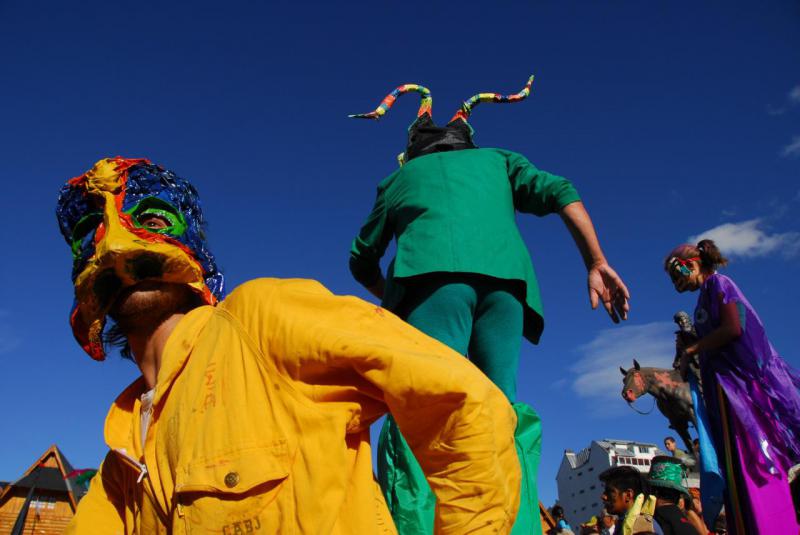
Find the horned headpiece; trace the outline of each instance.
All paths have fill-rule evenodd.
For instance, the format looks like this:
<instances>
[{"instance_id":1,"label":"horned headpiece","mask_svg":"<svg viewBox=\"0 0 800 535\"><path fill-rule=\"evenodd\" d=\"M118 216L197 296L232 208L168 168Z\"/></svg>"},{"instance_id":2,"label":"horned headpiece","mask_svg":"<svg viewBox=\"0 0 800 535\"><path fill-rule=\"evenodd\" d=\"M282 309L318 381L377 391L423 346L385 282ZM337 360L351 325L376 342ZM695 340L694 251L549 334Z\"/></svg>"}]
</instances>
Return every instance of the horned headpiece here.
<instances>
[{"instance_id":1,"label":"horned headpiece","mask_svg":"<svg viewBox=\"0 0 800 535\"><path fill-rule=\"evenodd\" d=\"M474 107L483 102L508 103L521 101L529 95L534 76L530 76L524 88L516 94L506 95L495 93L479 93L467 99L444 127L436 127L431 115L432 99L430 90L417 84L405 84L398 87L383 99L379 106L373 112L349 115L350 118L380 119L392 106L400 95L410 92L419 92L421 100L416 119L409 128L409 137L405 153L400 155L401 164L416 157L437 152L476 148L472 140L473 130L467 121Z\"/></svg>"}]
</instances>

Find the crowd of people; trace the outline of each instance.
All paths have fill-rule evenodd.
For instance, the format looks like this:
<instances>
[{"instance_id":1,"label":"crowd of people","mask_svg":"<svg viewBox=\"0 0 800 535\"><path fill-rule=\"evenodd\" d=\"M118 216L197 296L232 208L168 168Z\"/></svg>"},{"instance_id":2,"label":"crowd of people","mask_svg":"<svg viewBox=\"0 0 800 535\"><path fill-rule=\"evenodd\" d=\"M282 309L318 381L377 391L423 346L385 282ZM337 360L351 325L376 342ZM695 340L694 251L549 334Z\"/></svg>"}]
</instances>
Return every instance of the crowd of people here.
<instances>
[{"instance_id":1,"label":"crowd of people","mask_svg":"<svg viewBox=\"0 0 800 535\"><path fill-rule=\"evenodd\" d=\"M602 494L603 509L589 520L578 525L576 531L567 523L562 506L556 505L550 510L556 525L550 535L573 533L577 535L647 535L651 533L670 535L705 535L726 533L724 512L710 528L704 523L698 488L685 486L686 477L685 464L676 456L657 456L652 459L650 473L644 474L629 466L612 467L598 476L604 487Z\"/></svg>"},{"instance_id":2,"label":"crowd of people","mask_svg":"<svg viewBox=\"0 0 800 535\"><path fill-rule=\"evenodd\" d=\"M528 96L532 79L518 94L479 93L466 101L444 127L432 122L430 90L413 83L398 87L366 118L379 118L403 92L419 92L421 104L398 169L380 183L373 208L350 248L350 268L354 278L381 300L382 307L349 296L335 296L316 281L259 279L244 283L226 297L223 276L207 246L199 194L187 180L145 159L105 158L63 186L56 206L60 230L72 250L75 301L70 320L76 340L91 357L102 361L110 344L136 363L142 375L113 402L105 427L109 452L71 524L68 533L241 533L254 528L277 533L485 533L540 534L537 488L542 423L533 408L516 400L517 371L522 338L537 344L545 323L531 257L516 225L515 212L561 216L585 263L591 307L602 306L615 324L628 317L630 292L606 259L588 213L571 181L541 170L515 151L476 147L468 117L479 102L516 102ZM697 460L667 443L674 456L654 458L647 479L631 467L615 467L602 474L604 511L583 529L618 534L707 534L724 502L730 534L749 535L799 532L786 475L800 460L800 378L770 346L760 319L733 281L716 271L727 263L713 241L677 247L663 265L678 292L700 291L695 317L696 336L677 338L682 374L697 359L703 388L694 385L699 441ZM388 413L379 443L378 482L373 475L369 426ZM701 466L700 502L683 486L683 469L692 462ZM384 275L380 261L393 239L397 255ZM561 510L560 530L570 530Z\"/></svg>"},{"instance_id":3,"label":"crowd of people","mask_svg":"<svg viewBox=\"0 0 800 535\"><path fill-rule=\"evenodd\" d=\"M674 437L665 437L664 446L672 455L653 457L647 478L633 467L621 466L613 467L598 476L605 487L602 497L605 507L600 515L579 526L580 533L619 533L623 535L662 533L669 535L707 535L711 533L756 534L798 533L797 479L790 480L798 471L800 445L796 439L800 424L800 380L796 372L784 362L769 342L760 318L734 282L717 271L728 262L713 241L706 239L695 245L684 244L674 249L666 258L664 266L678 292L700 291L694 318L695 333L677 332L676 344L680 354L679 365L683 378L692 384L698 432L691 453L679 448ZM553 533L572 532L561 507L555 506L552 512L558 523ZM700 487L687 488L685 475L688 470L699 471ZM701 379L698 383L689 370L691 363L699 367ZM614 528L601 526L609 514L616 515Z\"/></svg>"}]
</instances>

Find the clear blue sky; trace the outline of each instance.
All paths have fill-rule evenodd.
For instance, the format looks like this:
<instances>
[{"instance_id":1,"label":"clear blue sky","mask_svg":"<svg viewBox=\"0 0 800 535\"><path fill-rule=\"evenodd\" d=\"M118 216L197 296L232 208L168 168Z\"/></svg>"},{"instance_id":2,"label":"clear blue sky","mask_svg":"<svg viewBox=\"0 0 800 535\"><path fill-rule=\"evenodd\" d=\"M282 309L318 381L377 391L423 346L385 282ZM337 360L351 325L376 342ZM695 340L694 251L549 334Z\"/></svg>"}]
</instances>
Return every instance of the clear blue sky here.
<instances>
[{"instance_id":1,"label":"clear blue sky","mask_svg":"<svg viewBox=\"0 0 800 535\"><path fill-rule=\"evenodd\" d=\"M66 318L72 301L69 251L58 233L53 212L59 185L105 156L147 157L193 180L206 202L210 242L232 286L258 276L317 278L335 292L369 297L348 275L347 248L371 207L378 181L393 170L417 105L416 97L403 98L380 124L346 119L349 113L370 111L396 84L418 82L433 89L435 119L446 122L462 100L479 91L517 92L531 72L537 76L530 99L514 106L479 106L473 116L477 144L521 151L539 167L573 179L598 227L607 256L626 280L633 295L628 325L618 328L587 306L583 265L559 217L518 219L542 284L547 326L540 346L523 346L519 395L539 411L545 424L540 493L548 506L556 499L555 473L565 448L580 449L601 436L659 442L668 430L660 415L639 416L624 405L618 368L636 356L644 363L669 365L671 317L678 308L693 309L695 296L675 294L660 267L670 247L711 228L734 255L728 273L739 283L763 318L773 343L794 366L800 366L800 335L797 328L800 179L800 6L797 2L739 3L548 2L444 3L302 3L138 2L125 7L113 2L0 2L0 157L3 300L0 304L0 389L4 398L0 446L0 479L15 479L50 443L57 443L76 467L96 466L104 454L102 427L106 410L117 393L138 374L134 366L114 355L102 364L91 361L73 341Z\"/></svg>"}]
</instances>

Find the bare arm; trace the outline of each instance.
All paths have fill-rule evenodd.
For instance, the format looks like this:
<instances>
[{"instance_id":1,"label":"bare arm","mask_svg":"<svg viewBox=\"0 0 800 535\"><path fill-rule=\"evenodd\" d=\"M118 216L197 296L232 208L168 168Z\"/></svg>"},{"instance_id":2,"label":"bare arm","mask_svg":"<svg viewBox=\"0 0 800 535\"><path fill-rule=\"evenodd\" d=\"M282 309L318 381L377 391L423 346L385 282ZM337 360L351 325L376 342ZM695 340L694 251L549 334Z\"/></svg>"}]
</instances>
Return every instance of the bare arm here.
<instances>
[{"instance_id":1,"label":"bare arm","mask_svg":"<svg viewBox=\"0 0 800 535\"><path fill-rule=\"evenodd\" d=\"M630 297L629 291L622 280L607 262L601 248L591 219L582 202L578 201L564 206L559 213L562 219L569 230L578 248L588 272L588 287L591 307L596 310L599 300L603 305L613 322L618 323L621 319L626 320L629 309L628 301Z\"/></svg>"}]
</instances>

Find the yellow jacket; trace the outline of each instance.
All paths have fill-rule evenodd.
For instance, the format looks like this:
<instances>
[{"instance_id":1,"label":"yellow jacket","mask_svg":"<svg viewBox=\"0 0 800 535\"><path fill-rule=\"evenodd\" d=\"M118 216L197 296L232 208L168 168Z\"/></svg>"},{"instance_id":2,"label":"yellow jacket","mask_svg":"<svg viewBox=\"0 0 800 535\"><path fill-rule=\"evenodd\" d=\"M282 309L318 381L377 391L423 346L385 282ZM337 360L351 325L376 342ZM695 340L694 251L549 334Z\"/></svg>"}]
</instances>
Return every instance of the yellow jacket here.
<instances>
[{"instance_id":1,"label":"yellow jacket","mask_svg":"<svg viewBox=\"0 0 800 535\"><path fill-rule=\"evenodd\" d=\"M218 307L198 307L180 321L165 345L153 402L153 412L142 452L139 396L147 389L141 378L129 386L112 405L105 424L105 437L110 450L66 533L116 534L207 533L234 535L249 533L381 534L397 533L373 474L368 427L388 410L394 415L437 495L436 533L509 533L519 504L520 471L513 441L515 415L502 393L466 359L384 310L354 297L336 297L316 281L260 279L241 285Z\"/></svg>"}]
</instances>

